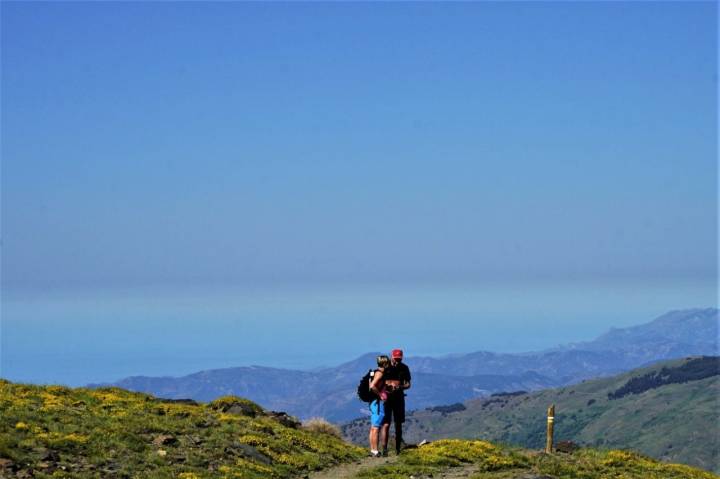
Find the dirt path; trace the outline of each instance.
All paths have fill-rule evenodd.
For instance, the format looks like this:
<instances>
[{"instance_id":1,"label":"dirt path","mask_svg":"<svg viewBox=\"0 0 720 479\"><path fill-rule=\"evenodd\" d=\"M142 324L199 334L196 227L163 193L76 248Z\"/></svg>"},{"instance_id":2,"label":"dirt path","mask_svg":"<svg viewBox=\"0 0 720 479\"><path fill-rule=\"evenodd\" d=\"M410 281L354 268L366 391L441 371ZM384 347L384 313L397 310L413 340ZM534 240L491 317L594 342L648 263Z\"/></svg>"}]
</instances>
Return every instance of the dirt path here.
<instances>
[{"instance_id":1,"label":"dirt path","mask_svg":"<svg viewBox=\"0 0 720 479\"><path fill-rule=\"evenodd\" d=\"M397 459L397 455L384 458L365 458L359 461L352 463L345 464L310 474L308 479L355 479L358 473L365 469L369 469L381 465L394 463ZM452 467L432 473L432 479L466 479L470 477L479 470L477 466L472 464L458 467ZM548 476L539 476L523 471L499 471L491 477L501 479L553 479ZM416 479L423 479L419 477Z\"/></svg>"},{"instance_id":2,"label":"dirt path","mask_svg":"<svg viewBox=\"0 0 720 479\"><path fill-rule=\"evenodd\" d=\"M369 457L355 462L341 465L321 471L312 473L307 477L310 479L354 479L360 471L386 464L390 464L396 462L397 456L393 456L381 458L373 458ZM467 466L450 468L433 474L433 478L454 479L464 479L470 477L473 473L477 471L477 467L472 464Z\"/></svg>"},{"instance_id":3,"label":"dirt path","mask_svg":"<svg viewBox=\"0 0 720 479\"><path fill-rule=\"evenodd\" d=\"M399 456L391 455L393 456L378 458L368 457L357 461L341 465L320 471L312 473L307 477L310 479L348 479L355 478L356 476L361 470L395 462Z\"/></svg>"}]
</instances>

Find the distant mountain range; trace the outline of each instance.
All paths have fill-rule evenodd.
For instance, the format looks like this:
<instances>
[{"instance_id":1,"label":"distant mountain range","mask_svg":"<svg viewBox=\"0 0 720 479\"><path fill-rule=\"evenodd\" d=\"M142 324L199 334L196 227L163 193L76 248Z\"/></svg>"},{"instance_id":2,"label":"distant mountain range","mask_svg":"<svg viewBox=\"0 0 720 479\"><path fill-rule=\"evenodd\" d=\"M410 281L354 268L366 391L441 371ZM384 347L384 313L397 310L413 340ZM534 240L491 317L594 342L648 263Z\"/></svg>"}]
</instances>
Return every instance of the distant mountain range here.
<instances>
[{"instance_id":1,"label":"distant mountain range","mask_svg":"<svg viewBox=\"0 0 720 479\"><path fill-rule=\"evenodd\" d=\"M704 356L669 361L608 378L590 380L570 386L531 393L500 393L490 397L473 399L464 403L419 410L408 415L404 435L408 443L445 438L483 439L537 449L544 446L547 406L556 404L555 431L557 440L569 440L584 446L610 448L633 449L665 461L685 463L720 473L720 437L716 428L720 422L720 356ZM359 444L367 442L368 421L362 417L342 427L346 438Z\"/></svg>"},{"instance_id":2,"label":"distant mountain range","mask_svg":"<svg viewBox=\"0 0 720 479\"><path fill-rule=\"evenodd\" d=\"M503 354L487 352L478 352L446 358L413 358L413 370L439 374L449 374L463 376L488 373L519 374L530 371L555 379L560 384L570 384L585 379L626 371L651 362L691 355L713 355L718 353L718 308L674 310L649 323L622 329L614 328L592 341L559 346L545 351L519 354Z\"/></svg>"},{"instance_id":3,"label":"distant mountain range","mask_svg":"<svg viewBox=\"0 0 720 479\"><path fill-rule=\"evenodd\" d=\"M576 383L584 379L611 375L656 361L692 355L713 355L718 353L718 310L714 308L672 311L647 324L623 329L614 329L592 341L561 346L545 351L515 354L480 352L442 357L409 357L405 360L413 373L413 387L408 393L408 409L419 409L431 406L465 401L472 398L504 391L525 390L530 391ZM131 377L118 381L114 385L171 399L186 398L207 401L229 394L246 397L269 409L286 411L302 418L321 416L335 422L348 421L365 412L366 406L356 398L356 386L363 374L373 366L377 353L373 352L341 365L310 372L257 366L229 368L204 371L181 377Z\"/></svg>"}]
</instances>

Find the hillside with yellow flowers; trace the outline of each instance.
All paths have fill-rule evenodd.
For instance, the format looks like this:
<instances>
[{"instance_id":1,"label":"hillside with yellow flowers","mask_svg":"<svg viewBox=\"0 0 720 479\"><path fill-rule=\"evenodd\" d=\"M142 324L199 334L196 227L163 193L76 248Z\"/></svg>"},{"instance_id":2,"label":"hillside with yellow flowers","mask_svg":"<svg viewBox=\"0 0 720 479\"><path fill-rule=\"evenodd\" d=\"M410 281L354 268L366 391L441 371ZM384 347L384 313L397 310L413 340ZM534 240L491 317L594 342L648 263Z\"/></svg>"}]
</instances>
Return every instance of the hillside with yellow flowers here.
<instances>
[{"instance_id":1,"label":"hillside with yellow flowers","mask_svg":"<svg viewBox=\"0 0 720 479\"><path fill-rule=\"evenodd\" d=\"M334 478L386 479L417 478L529 479L536 478L712 479L719 476L689 466L662 463L632 452L582 449L569 454L547 454L499 445L480 440L443 440L405 450L402 455L380 460L364 459L364 449L344 442L333 433L332 428L311 428L284 414L268 411L245 399L229 396L204 404L185 400L171 401L115 388L88 389L16 384L0 380L0 478L151 478L155 479L266 478Z\"/></svg>"},{"instance_id":2,"label":"hillside with yellow flowers","mask_svg":"<svg viewBox=\"0 0 720 479\"><path fill-rule=\"evenodd\" d=\"M91 389L15 384L3 381L0 388L0 477L135 478L177 478L190 479L198 477L287 478L301 472L324 468L360 457L364 451L333 436L305 431L292 417L268 412L252 402L235 397L225 397L207 404L200 404L190 401L164 401L151 396L115 388Z\"/></svg>"}]
</instances>

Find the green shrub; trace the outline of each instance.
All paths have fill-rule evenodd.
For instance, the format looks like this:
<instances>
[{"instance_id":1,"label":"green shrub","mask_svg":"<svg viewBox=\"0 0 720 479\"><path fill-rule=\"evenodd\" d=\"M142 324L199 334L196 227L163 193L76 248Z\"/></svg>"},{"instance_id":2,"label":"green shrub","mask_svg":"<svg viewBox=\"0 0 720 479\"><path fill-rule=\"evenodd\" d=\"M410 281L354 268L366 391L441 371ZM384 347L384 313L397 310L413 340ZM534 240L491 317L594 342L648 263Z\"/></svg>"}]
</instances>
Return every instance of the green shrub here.
<instances>
[{"instance_id":1,"label":"green shrub","mask_svg":"<svg viewBox=\"0 0 720 479\"><path fill-rule=\"evenodd\" d=\"M310 419L303 423L302 428L310 432L324 434L336 437L337 438L342 438L342 434L340 428L334 424L329 422L323 418L316 417Z\"/></svg>"}]
</instances>

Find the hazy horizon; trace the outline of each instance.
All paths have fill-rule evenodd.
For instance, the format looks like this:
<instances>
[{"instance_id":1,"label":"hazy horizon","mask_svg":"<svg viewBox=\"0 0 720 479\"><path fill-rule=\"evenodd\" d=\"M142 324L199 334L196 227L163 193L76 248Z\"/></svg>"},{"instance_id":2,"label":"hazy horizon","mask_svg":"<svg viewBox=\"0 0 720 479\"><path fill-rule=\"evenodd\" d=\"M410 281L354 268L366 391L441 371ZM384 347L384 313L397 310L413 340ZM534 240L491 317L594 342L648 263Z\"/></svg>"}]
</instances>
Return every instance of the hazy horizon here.
<instances>
[{"instance_id":1,"label":"hazy horizon","mask_svg":"<svg viewBox=\"0 0 720 479\"><path fill-rule=\"evenodd\" d=\"M107 290L103 292L46 295L6 293L2 307L7 315L2 333L2 376L12 380L82 385L93 382L110 382L131 375L176 376L208 369L254 365L299 369L334 366L368 352L404 348L408 356L432 356L479 351L522 352L545 349L567 343L590 340L614 327L627 327L651 321L670 310L697 307L716 307L717 284L713 281L659 282L653 285L619 281L591 283L492 283L445 286L367 286L363 289L327 285L298 288L224 288Z\"/></svg>"}]
</instances>

